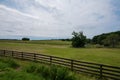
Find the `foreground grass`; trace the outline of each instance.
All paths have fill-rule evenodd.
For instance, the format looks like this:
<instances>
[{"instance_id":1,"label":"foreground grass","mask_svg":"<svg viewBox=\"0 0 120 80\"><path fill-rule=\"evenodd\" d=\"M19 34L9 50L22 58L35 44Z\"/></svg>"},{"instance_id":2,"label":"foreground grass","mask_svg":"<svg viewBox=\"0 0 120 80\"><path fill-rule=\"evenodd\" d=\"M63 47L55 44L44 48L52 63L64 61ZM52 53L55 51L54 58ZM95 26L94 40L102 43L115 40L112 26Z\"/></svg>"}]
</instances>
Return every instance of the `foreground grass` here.
<instances>
[{"instance_id":1,"label":"foreground grass","mask_svg":"<svg viewBox=\"0 0 120 80\"><path fill-rule=\"evenodd\" d=\"M2 58L0 56L0 80L95 80L95 78L83 75L77 74L74 73L65 68L61 67L53 66L52 65L50 66L37 63L25 61L17 60L18 59Z\"/></svg>"},{"instance_id":2,"label":"foreground grass","mask_svg":"<svg viewBox=\"0 0 120 80\"><path fill-rule=\"evenodd\" d=\"M120 49L114 48L73 48L70 46L71 42L59 41L31 41L27 42L19 41L0 41L0 49L14 50L28 52L40 53L45 54L57 56L62 57L74 59L81 60L85 61L98 63L111 65L114 66L120 66L120 57L119 59L120 53Z\"/></svg>"}]
</instances>

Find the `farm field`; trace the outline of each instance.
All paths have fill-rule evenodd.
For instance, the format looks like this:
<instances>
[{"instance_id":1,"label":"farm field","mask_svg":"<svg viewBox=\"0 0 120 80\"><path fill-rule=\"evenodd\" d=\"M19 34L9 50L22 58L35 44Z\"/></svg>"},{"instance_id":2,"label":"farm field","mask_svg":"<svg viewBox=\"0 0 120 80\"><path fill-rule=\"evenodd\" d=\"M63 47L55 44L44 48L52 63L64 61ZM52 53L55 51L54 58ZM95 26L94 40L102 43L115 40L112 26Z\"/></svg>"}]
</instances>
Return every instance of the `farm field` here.
<instances>
[{"instance_id":1,"label":"farm field","mask_svg":"<svg viewBox=\"0 0 120 80\"><path fill-rule=\"evenodd\" d=\"M16 41L0 40L0 49L19 51L28 52L38 53L50 55L57 56L61 57L74 59L79 60L90 62L94 62L97 63L110 65L115 66L119 66L120 68L120 49L118 48L72 48L70 44L71 44L71 42L63 41L54 40L38 41Z\"/></svg>"}]
</instances>

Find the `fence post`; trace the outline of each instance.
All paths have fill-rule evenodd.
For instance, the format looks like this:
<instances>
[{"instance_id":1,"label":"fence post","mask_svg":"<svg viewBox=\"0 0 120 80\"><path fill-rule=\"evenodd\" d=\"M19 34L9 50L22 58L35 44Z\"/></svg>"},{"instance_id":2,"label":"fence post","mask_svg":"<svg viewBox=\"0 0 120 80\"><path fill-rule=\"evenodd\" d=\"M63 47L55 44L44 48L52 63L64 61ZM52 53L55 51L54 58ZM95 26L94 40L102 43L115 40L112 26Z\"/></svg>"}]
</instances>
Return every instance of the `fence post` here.
<instances>
[{"instance_id":1,"label":"fence post","mask_svg":"<svg viewBox=\"0 0 120 80\"><path fill-rule=\"evenodd\" d=\"M34 61L36 61L36 54L34 52Z\"/></svg>"},{"instance_id":2,"label":"fence post","mask_svg":"<svg viewBox=\"0 0 120 80\"><path fill-rule=\"evenodd\" d=\"M21 56L23 60L23 51L21 55Z\"/></svg>"},{"instance_id":3,"label":"fence post","mask_svg":"<svg viewBox=\"0 0 120 80\"><path fill-rule=\"evenodd\" d=\"M73 60L71 60L71 69L73 72Z\"/></svg>"},{"instance_id":4,"label":"fence post","mask_svg":"<svg viewBox=\"0 0 120 80\"><path fill-rule=\"evenodd\" d=\"M2 56L5 56L5 49L4 51L4 55Z\"/></svg>"},{"instance_id":5,"label":"fence post","mask_svg":"<svg viewBox=\"0 0 120 80\"><path fill-rule=\"evenodd\" d=\"M12 51L12 57L14 57L14 51Z\"/></svg>"},{"instance_id":6,"label":"fence post","mask_svg":"<svg viewBox=\"0 0 120 80\"><path fill-rule=\"evenodd\" d=\"M0 50L0 56L2 56L2 50Z\"/></svg>"},{"instance_id":7,"label":"fence post","mask_svg":"<svg viewBox=\"0 0 120 80\"><path fill-rule=\"evenodd\" d=\"M50 66L52 63L52 56L50 56Z\"/></svg>"},{"instance_id":8,"label":"fence post","mask_svg":"<svg viewBox=\"0 0 120 80\"><path fill-rule=\"evenodd\" d=\"M3 55L4 50L0 50L0 56L4 56Z\"/></svg>"},{"instance_id":9,"label":"fence post","mask_svg":"<svg viewBox=\"0 0 120 80\"><path fill-rule=\"evenodd\" d=\"M101 63L100 68L100 80L102 80L103 74L102 76L103 66Z\"/></svg>"}]
</instances>

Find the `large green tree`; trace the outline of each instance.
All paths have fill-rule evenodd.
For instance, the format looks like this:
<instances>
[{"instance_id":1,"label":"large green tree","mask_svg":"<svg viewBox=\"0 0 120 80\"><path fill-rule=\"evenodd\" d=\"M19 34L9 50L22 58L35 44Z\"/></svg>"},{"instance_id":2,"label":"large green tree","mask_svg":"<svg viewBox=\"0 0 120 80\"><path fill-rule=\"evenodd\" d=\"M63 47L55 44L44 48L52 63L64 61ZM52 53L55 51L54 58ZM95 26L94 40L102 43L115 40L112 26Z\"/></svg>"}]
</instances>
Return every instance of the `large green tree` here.
<instances>
[{"instance_id":1,"label":"large green tree","mask_svg":"<svg viewBox=\"0 0 120 80\"><path fill-rule=\"evenodd\" d=\"M86 36L83 35L83 32L78 32L78 33L73 31L72 36L73 34L72 42L72 46L76 48L80 47L84 47L86 42Z\"/></svg>"}]
</instances>

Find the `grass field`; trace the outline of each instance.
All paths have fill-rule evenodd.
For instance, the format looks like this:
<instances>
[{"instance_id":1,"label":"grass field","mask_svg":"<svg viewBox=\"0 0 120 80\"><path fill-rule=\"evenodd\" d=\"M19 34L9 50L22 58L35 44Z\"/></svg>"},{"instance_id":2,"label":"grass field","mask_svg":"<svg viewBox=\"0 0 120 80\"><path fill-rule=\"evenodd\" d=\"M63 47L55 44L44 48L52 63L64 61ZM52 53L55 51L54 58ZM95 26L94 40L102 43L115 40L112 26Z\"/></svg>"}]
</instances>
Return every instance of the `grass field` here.
<instances>
[{"instance_id":1,"label":"grass field","mask_svg":"<svg viewBox=\"0 0 120 80\"><path fill-rule=\"evenodd\" d=\"M71 44L71 42L63 41L50 40L44 41L9 41L1 40L0 43L0 49L11 50L21 51L28 52L40 53L45 54L57 56L62 57L74 59L85 61L98 63L111 65L114 66L119 66L120 68L120 48L72 48L70 44Z\"/></svg>"}]
</instances>

